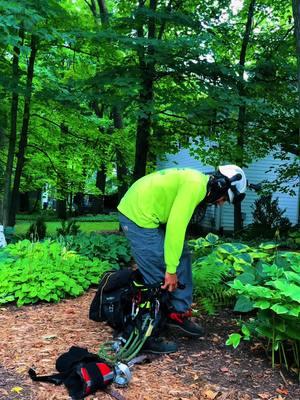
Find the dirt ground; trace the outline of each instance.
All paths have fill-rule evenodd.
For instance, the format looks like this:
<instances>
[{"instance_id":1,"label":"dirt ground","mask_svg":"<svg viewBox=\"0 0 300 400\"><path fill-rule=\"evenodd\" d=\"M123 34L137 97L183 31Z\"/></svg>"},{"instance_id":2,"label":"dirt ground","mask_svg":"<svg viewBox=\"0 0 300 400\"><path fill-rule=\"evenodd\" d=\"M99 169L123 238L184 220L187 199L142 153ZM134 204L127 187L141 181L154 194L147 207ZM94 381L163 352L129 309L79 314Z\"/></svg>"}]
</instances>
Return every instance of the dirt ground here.
<instances>
[{"instance_id":1,"label":"dirt ground","mask_svg":"<svg viewBox=\"0 0 300 400\"><path fill-rule=\"evenodd\" d=\"M222 312L219 316L203 317L202 322L206 330L206 337L197 340L177 339L179 346L179 352L172 355L162 356L148 364L136 365L133 370L133 378L128 388L114 388L128 400L189 400L300 400L300 387L292 377L282 373L278 368L272 370L259 344L244 343L236 350L227 347L225 343L227 336L236 329L230 313ZM38 374L50 374L55 372L55 359L73 345L89 348L90 352L97 352L99 344L111 338L111 330L103 324L90 321L87 316L90 302L95 291L91 290L82 297L64 301L58 304L44 304L19 308L12 306L0 308L0 399L11 400L69 400L67 392L63 386L54 386L50 384L33 382L28 377L27 372L30 367L34 368ZM88 397L89 400L110 400L111 396L102 392ZM170 333L169 337L174 338Z\"/></svg>"}]
</instances>

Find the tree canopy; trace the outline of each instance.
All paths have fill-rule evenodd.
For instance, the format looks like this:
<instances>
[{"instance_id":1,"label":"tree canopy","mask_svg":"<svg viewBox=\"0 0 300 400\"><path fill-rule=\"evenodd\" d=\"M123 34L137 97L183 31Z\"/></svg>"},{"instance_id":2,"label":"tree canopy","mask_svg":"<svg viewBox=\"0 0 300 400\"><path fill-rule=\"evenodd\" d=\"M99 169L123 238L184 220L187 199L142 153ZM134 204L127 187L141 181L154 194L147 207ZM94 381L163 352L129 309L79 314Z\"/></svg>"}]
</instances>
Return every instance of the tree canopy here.
<instances>
[{"instance_id":1,"label":"tree canopy","mask_svg":"<svg viewBox=\"0 0 300 400\"><path fill-rule=\"evenodd\" d=\"M233 162L243 166L273 150L285 161L290 153L298 156L287 168L283 161L277 184L293 179L296 186L299 173L299 56L300 52L299 12L296 1L270 0L229 1L159 0L118 1L102 0L8 0L0 2L0 92L0 170L3 219L5 225L14 225L18 193L42 188L46 183L56 188L57 198L64 202L68 195L87 192L104 193L106 179L115 171L120 195L129 184L154 168L157 158L183 147L189 148L192 154L205 162L216 166L223 162ZM96 173L96 186L92 189L85 186Z\"/></svg>"}]
</instances>

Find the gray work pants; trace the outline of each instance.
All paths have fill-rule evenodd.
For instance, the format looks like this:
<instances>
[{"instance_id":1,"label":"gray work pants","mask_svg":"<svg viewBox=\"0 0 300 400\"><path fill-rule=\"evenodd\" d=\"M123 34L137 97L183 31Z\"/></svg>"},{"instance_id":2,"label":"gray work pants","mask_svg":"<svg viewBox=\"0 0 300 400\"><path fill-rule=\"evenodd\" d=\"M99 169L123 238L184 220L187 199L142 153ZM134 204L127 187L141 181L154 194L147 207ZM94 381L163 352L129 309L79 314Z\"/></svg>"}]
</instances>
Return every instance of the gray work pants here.
<instances>
[{"instance_id":1,"label":"gray work pants","mask_svg":"<svg viewBox=\"0 0 300 400\"><path fill-rule=\"evenodd\" d=\"M152 284L163 282L166 270L166 266L164 260L164 242L165 232L161 227L155 228L144 228L140 227L122 214L119 213L119 220L123 231L130 243L132 254L144 279L145 283ZM178 289L171 293L171 301L172 305L177 312L184 312L190 309L192 301L192 283L191 256L186 244L185 244L177 270L177 275L179 282L185 285L185 289Z\"/></svg>"}]
</instances>

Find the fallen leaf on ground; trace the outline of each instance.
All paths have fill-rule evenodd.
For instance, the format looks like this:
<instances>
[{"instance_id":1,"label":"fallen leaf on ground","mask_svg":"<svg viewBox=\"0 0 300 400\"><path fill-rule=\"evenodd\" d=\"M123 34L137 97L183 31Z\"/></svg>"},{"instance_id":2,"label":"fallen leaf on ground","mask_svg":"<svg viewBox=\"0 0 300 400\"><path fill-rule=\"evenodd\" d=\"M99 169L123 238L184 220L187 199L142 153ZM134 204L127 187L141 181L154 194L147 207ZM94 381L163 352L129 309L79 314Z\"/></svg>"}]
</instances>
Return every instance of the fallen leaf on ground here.
<instances>
[{"instance_id":1,"label":"fallen leaf on ground","mask_svg":"<svg viewBox=\"0 0 300 400\"><path fill-rule=\"evenodd\" d=\"M227 367L223 367L219 369L221 370L219 371L224 372L229 372L229 369Z\"/></svg>"},{"instance_id":2,"label":"fallen leaf on ground","mask_svg":"<svg viewBox=\"0 0 300 400\"><path fill-rule=\"evenodd\" d=\"M11 392L18 393L19 393L24 389L21 387L15 386L17 387L13 387L11 390Z\"/></svg>"},{"instance_id":3,"label":"fallen leaf on ground","mask_svg":"<svg viewBox=\"0 0 300 400\"><path fill-rule=\"evenodd\" d=\"M276 390L277 393L285 395L289 395L287 394L289 393L287 389L283 388L284 389L278 388Z\"/></svg>"},{"instance_id":4,"label":"fallen leaf on ground","mask_svg":"<svg viewBox=\"0 0 300 400\"><path fill-rule=\"evenodd\" d=\"M261 393L257 395L262 399L269 399L271 396L271 394L266 392L267 393Z\"/></svg>"},{"instance_id":5,"label":"fallen leaf on ground","mask_svg":"<svg viewBox=\"0 0 300 400\"><path fill-rule=\"evenodd\" d=\"M219 392L215 392L211 390L207 389L209 390L205 390L203 393L203 394L206 398L210 400L214 400L217 396Z\"/></svg>"}]
</instances>

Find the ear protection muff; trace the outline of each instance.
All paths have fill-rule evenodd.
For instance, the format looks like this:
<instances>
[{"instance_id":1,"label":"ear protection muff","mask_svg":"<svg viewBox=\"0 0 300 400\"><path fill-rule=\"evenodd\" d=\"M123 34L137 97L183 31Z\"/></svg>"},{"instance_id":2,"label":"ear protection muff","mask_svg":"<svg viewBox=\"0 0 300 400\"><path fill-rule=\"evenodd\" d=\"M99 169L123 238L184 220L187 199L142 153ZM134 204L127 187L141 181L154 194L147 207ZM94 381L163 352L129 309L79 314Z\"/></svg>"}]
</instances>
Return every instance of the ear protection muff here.
<instances>
[{"instance_id":1,"label":"ear protection muff","mask_svg":"<svg viewBox=\"0 0 300 400\"><path fill-rule=\"evenodd\" d=\"M228 192L229 188L233 194L233 199L232 204L236 204L242 201L245 197L245 193L240 193L237 188L233 183L242 179L242 176L239 172L230 178L225 176L218 171L211 177L208 183L208 191L207 189L208 194L206 197L206 201L209 203L214 203L223 196L226 195L228 201L229 199Z\"/></svg>"}]
</instances>

